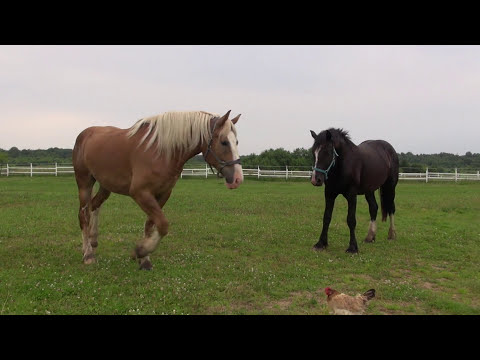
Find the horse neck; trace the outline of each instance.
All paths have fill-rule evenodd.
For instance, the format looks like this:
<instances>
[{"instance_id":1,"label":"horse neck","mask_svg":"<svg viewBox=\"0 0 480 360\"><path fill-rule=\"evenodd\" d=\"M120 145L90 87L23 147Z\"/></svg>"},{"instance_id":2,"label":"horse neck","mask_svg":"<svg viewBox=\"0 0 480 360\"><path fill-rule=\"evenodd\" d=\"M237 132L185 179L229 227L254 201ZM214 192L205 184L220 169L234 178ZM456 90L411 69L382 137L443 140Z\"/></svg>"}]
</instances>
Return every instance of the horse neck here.
<instances>
[{"instance_id":1,"label":"horse neck","mask_svg":"<svg viewBox=\"0 0 480 360\"><path fill-rule=\"evenodd\" d=\"M179 153L180 154L175 154L171 160L172 161L177 172L180 173L183 171L184 166L186 162L202 151L202 147L200 143L196 148L189 152Z\"/></svg>"},{"instance_id":2,"label":"horse neck","mask_svg":"<svg viewBox=\"0 0 480 360\"><path fill-rule=\"evenodd\" d=\"M340 140L339 144L336 148L337 153L339 154L341 158L348 157L351 153L355 151L357 147L354 143L348 140L344 139Z\"/></svg>"}]
</instances>

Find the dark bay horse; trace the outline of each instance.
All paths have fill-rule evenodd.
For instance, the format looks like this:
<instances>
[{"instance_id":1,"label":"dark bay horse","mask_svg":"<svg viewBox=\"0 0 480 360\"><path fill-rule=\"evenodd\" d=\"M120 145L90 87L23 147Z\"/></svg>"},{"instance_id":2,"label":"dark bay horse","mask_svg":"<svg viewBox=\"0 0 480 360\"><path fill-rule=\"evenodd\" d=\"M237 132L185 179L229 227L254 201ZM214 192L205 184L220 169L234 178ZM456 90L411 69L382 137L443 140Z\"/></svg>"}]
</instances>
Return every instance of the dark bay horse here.
<instances>
[{"instance_id":1,"label":"dark bay horse","mask_svg":"<svg viewBox=\"0 0 480 360\"><path fill-rule=\"evenodd\" d=\"M381 140L367 140L357 146L351 141L347 131L331 128L318 134L311 130L311 134L315 141L312 148L315 164L310 182L315 186L321 186L325 182L325 209L323 219L323 227L319 240L314 246L314 250L324 250L328 245L328 230L336 197L341 194L345 197L348 203L347 223L350 231L350 243L346 252L357 253L358 247L355 235L357 195L364 194L369 206L370 219L371 219L366 242L374 242L377 229L376 220L378 208L374 193L376 189L380 189L382 221L386 221L387 215L390 219L390 227L387 239L395 239L396 235L394 223L395 203L395 188L398 182L399 166L398 154L388 142Z\"/></svg>"},{"instance_id":2,"label":"dark bay horse","mask_svg":"<svg viewBox=\"0 0 480 360\"><path fill-rule=\"evenodd\" d=\"M200 111L196 112L170 112L139 120L130 129L121 129L114 127L89 127L78 135L73 151L73 163L79 194L80 205L78 216L83 239L83 263L88 264L95 262L95 253L98 243L98 219L100 207L112 192L132 197L147 215L147 219L144 225L144 237L137 243L133 256L139 260L140 269L150 270L152 266L149 256L156 248L160 239L168 233L168 222L162 210L182 172L185 162L202 151L206 162L224 176L227 188L236 189L243 181L243 174L237 147L237 133L235 127L240 115L229 121L230 110L224 116ZM99 183L99 191L93 196L92 191L95 181Z\"/></svg>"}]
</instances>

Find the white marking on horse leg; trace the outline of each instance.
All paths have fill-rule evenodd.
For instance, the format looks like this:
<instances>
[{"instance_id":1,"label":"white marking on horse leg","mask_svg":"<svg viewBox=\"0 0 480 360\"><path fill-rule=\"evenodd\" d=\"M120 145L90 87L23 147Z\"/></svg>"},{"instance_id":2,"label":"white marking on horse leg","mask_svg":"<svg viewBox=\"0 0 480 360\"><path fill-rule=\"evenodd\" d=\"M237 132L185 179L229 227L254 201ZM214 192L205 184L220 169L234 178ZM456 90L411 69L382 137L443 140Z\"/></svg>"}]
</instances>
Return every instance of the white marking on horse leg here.
<instances>
[{"instance_id":1,"label":"white marking on horse leg","mask_svg":"<svg viewBox=\"0 0 480 360\"><path fill-rule=\"evenodd\" d=\"M390 221L390 226L388 235L388 239L391 240L395 240L396 238L396 233L394 221L394 215L392 214L389 215Z\"/></svg>"},{"instance_id":2,"label":"white marking on horse leg","mask_svg":"<svg viewBox=\"0 0 480 360\"><path fill-rule=\"evenodd\" d=\"M92 246L90 242L90 239L88 235L88 229L86 229L82 231L83 245L83 260L84 264L90 264L95 262L96 261L94 253Z\"/></svg>"},{"instance_id":3,"label":"white marking on horse leg","mask_svg":"<svg viewBox=\"0 0 480 360\"><path fill-rule=\"evenodd\" d=\"M142 240L142 246L145 250L146 252L151 253L156 249L161 238L161 237L156 227L155 226L152 233L150 236L146 237Z\"/></svg>"},{"instance_id":4,"label":"white marking on horse leg","mask_svg":"<svg viewBox=\"0 0 480 360\"><path fill-rule=\"evenodd\" d=\"M138 241L136 249L136 255L140 260L146 257L154 251L158 245L161 238L161 236L158 231L155 225L152 222L152 225L148 226L149 220L145 221L145 234L143 238Z\"/></svg>"},{"instance_id":5,"label":"white marking on horse leg","mask_svg":"<svg viewBox=\"0 0 480 360\"><path fill-rule=\"evenodd\" d=\"M376 234L377 230L377 225L375 220L371 220L369 226L367 237L366 236L365 242L371 242L375 241Z\"/></svg>"},{"instance_id":6,"label":"white marking on horse leg","mask_svg":"<svg viewBox=\"0 0 480 360\"><path fill-rule=\"evenodd\" d=\"M83 261L86 265L95 262L95 259L91 243L90 242L90 225L91 218L89 211L88 205L81 208L81 212L84 219L84 224L82 228L82 232L83 248L82 246L83 254Z\"/></svg>"},{"instance_id":7,"label":"white marking on horse leg","mask_svg":"<svg viewBox=\"0 0 480 360\"><path fill-rule=\"evenodd\" d=\"M90 213L89 230L89 240L94 253L98 245L98 240L97 242L98 234L98 221L100 208L97 208L96 210Z\"/></svg>"}]
</instances>

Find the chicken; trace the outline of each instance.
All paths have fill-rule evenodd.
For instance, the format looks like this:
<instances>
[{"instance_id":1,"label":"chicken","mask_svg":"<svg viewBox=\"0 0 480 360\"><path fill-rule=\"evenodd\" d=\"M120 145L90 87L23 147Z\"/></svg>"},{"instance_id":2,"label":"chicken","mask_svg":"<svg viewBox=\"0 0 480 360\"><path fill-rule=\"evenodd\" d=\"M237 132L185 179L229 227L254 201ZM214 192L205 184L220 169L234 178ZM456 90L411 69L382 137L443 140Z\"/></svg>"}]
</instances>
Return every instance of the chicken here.
<instances>
[{"instance_id":1,"label":"chicken","mask_svg":"<svg viewBox=\"0 0 480 360\"><path fill-rule=\"evenodd\" d=\"M367 304L371 299L375 297L375 290L371 289L367 291L363 294L359 294L355 296L349 296L328 287L324 289L327 296L327 304L330 311L335 315L362 315L365 311Z\"/></svg>"}]
</instances>

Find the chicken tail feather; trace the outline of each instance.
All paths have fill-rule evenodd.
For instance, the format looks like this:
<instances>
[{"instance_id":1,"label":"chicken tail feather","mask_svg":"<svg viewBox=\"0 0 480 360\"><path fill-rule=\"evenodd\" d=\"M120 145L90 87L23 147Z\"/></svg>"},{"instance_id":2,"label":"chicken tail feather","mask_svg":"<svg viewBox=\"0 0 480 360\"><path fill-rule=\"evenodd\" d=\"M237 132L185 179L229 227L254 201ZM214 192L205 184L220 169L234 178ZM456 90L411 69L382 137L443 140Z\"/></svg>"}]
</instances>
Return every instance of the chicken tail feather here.
<instances>
[{"instance_id":1,"label":"chicken tail feather","mask_svg":"<svg viewBox=\"0 0 480 360\"><path fill-rule=\"evenodd\" d=\"M375 289L370 289L366 291L363 295L364 296L368 299L366 300L370 300L375 297Z\"/></svg>"}]
</instances>

